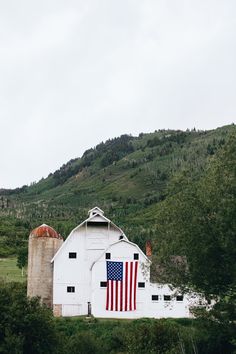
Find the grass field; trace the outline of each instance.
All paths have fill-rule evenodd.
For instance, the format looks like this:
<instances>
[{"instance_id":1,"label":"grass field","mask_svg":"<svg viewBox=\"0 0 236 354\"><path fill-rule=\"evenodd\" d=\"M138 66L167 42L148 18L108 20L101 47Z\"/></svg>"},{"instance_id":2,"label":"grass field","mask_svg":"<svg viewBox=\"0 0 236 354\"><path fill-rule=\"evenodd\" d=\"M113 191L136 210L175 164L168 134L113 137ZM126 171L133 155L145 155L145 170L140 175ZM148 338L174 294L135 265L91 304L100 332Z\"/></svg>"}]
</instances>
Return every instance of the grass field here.
<instances>
[{"instance_id":1,"label":"grass field","mask_svg":"<svg viewBox=\"0 0 236 354\"><path fill-rule=\"evenodd\" d=\"M0 258L0 282L4 282L2 281L9 282L13 281L18 282L24 282L26 279L25 271L23 277L21 270L17 267L16 262L16 258Z\"/></svg>"}]
</instances>

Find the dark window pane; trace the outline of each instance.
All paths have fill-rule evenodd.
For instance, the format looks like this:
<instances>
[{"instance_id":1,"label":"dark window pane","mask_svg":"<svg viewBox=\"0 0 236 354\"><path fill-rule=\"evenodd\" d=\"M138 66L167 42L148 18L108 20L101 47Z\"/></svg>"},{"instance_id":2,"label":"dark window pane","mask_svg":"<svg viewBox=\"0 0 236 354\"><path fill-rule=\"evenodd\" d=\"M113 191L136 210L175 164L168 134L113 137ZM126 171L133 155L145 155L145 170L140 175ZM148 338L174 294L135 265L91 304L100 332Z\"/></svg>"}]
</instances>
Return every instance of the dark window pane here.
<instances>
[{"instance_id":1,"label":"dark window pane","mask_svg":"<svg viewBox=\"0 0 236 354\"><path fill-rule=\"evenodd\" d=\"M177 301L183 301L183 295L177 295L176 298Z\"/></svg>"},{"instance_id":2,"label":"dark window pane","mask_svg":"<svg viewBox=\"0 0 236 354\"><path fill-rule=\"evenodd\" d=\"M134 253L134 260L138 260L139 258L139 254L138 253Z\"/></svg>"},{"instance_id":3,"label":"dark window pane","mask_svg":"<svg viewBox=\"0 0 236 354\"><path fill-rule=\"evenodd\" d=\"M152 301L158 301L159 300L159 296L157 295L152 295Z\"/></svg>"},{"instance_id":4,"label":"dark window pane","mask_svg":"<svg viewBox=\"0 0 236 354\"><path fill-rule=\"evenodd\" d=\"M169 295L164 295L164 301L170 301L171 300L171 296Z\"/></svg>"},{"instance_id":5,"label":"dark window pane","mask_svg":"<svg viewBox=\"0 0 236 354\"><path fill-rule=\"evenodd\" d=\"M111 253L106 253L106 259L111 259Z\"/></svg>"},{"instance_id":6,"label":"dark window pane","mask_svg":"<svg viewBox=\"0 0 236 354\"><path fill-rule=\"evenodd\" d=\"M67 292L70 293L75 292L75 287L73 286L67 286Z\"/></svg>"},{"instance_id":7,"label":"dark window pane","mask_svg":"<svg viewBox=\"0 0 236 354\"><path fill-rule=\"evenodd\" d=\"M138 287L141 288L145 288L145 283L143 282L138 282Z\"/></svg>"},{"instance_id":8,"label":"dark window pane","mask_svg":"<svg viewBox=\"0 0 236 354\"><path fill-rule=\"evenodd\" d=\"M105 281L101 281L100 283L100 287L107 287L107 282Z\"/></svg>"},{"instance_id":9,"label":"dark window pane","mask_svg":"<svg viewBox=\"0 0 236 354\"><path fill-rule=\"evenodd\" d=\"M69 252L69 258L76 258L77 257L77 253L75 252Z\"/></svg>"},{"instance_id":10,"label":"dark window pane","mask_svg":"<svg viewBox=\"0 0 236 354\"><path fill-rule=\"evenodd\" d=\"M94 227L98 228L99 227L103 227L108 226L108 222L103 222L89 221L91 222L87 222L87 226L90 227Z\"/></svg>"}]
</instances>

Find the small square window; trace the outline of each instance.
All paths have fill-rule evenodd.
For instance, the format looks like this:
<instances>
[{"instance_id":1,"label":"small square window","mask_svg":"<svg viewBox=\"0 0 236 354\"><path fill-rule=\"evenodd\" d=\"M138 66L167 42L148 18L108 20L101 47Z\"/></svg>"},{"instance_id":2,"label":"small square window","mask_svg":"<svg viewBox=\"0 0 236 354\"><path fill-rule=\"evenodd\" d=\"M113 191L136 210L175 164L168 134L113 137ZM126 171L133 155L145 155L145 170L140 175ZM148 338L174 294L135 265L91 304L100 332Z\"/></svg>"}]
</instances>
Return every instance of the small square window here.
<instances>
[{"instance_id":1,"label":"small square window","mask_svg":"<svg viewBox=\"0 0 236 354\"><path fill-rule=\"evenodd\" d=\"M176 297L176 301L183 301L183 295L177 295Z\"/></svg>"},{"instance_id":2,"label":"small square window","mask_svg":"<svg viewBox=\"0 0 236 354\"><path fill-rule=\"evenodd\" d=\"M164 301L171 301L171 296L169 295L164 295Z\"/></svg>"},{"instance_id":3,"label":"small square window","mask_svg":"<svg viewBox=\"0 0 236 354\"><path fill-rule=\"evenodd\" d=\"M100 287L107 287L107 282L105 281L101 281L100 283Z\"/></svg>"},{"instance_id":4,"label":"small square window","mask_svg":"<svg viewBox=\"0 0 236 354\"><path fill-rule=\"evenodd\" d=\"M111 253L106 253L105 256L106 259L111 259Z\"/></svg>"},{"instance_id":5,"label":"small square window","mask_svg":"<svg viewBox=\"0 0 236 354\"><path fill-rule=\"evenodd\" d=\"M75 258L73 259L77 258L77 253L75 252L69 252L69 258Z\"/></svg>"},{"instance_id":6,"label":"small square window","mask_svg":"<svg viewBox=\"0 0 236 354\"><path fill-rule=\"evenodd\" d=\"M157 295L152 295L152 301L158 301L159 300L159 296Z\"/></svg>"},{"instance_id":7,"label":"small square window","mask_svg":"<svg viewBox=\"0 0 236 354\"><path fill-rule=\"evenodd\" d=\"M74 293L75 291L75 287L73 286L67 286L67 292L70 293Z\"/></svg>"},{"instance_id":8,"label":"small square window","mask_svg":"<svg viewBox=\"0 0 236 354\"><path fill-rule=\"evenodd\" d=\"M145 282L138 282L138 287L141 288L145 288Z\"/></svg>"},{"instance_id":9,"label":"small square window","mask_svg":"<svg viewBox=\"0 0 236 354\"><path fill-rule=\"evenodd\" d=\"M139 254L138 253L134 253L134 260L138 260L139 258Z\"/></svg>"}]
</instances>

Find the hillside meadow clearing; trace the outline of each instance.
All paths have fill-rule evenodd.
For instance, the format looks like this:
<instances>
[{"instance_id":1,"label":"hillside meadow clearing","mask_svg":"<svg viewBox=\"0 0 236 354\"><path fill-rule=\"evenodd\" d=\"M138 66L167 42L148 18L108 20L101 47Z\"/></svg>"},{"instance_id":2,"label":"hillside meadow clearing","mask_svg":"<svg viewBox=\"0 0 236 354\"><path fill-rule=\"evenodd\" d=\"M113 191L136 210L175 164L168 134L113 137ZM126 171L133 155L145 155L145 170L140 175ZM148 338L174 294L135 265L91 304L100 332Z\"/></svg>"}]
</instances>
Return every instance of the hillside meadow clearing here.
<instances>
[{"instance_id":1,"label":"hillside meadow clearing","mask_svg":"<svg viewBox=\"0 0 236 354\"><path fill-rule=\"evenodd\" d=\"M17 267L17 259L16 257L12 257L10 258L0 258L0 282L22 282L26 281L26 275L25 270L22 275L22 270Z\"/></svg>"}]
</instances>

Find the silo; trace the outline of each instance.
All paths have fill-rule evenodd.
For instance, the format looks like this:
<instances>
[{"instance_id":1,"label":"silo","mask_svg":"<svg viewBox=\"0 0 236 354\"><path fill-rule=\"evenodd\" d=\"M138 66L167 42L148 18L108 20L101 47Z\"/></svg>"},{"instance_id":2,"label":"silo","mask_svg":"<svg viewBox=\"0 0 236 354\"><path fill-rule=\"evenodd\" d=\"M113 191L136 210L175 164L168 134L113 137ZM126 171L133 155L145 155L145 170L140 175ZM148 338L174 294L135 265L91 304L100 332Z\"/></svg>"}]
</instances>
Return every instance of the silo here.
<instances>
[{"instance_id":1,"label":"silo","mask_svg":"<svg viewBox=\"0 0 236 354\"><path fill-rule=\"evenodd\" d=\"M27 290L27 296L31 297L38 296L40 297L42 302L46 304L47 306L52 308L53 290L53 265L51 261L57 251L61 246L63 242L62 237L51 227L45 224L43 224L32 231L29 237L28 252L28 267Z\"/></svg>"}]
</instances>

